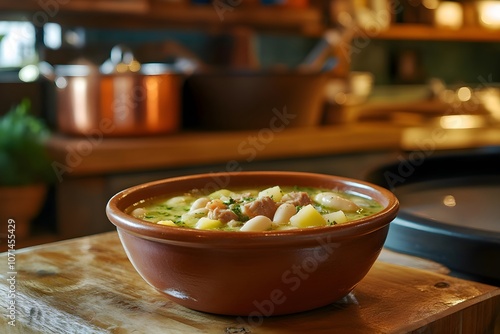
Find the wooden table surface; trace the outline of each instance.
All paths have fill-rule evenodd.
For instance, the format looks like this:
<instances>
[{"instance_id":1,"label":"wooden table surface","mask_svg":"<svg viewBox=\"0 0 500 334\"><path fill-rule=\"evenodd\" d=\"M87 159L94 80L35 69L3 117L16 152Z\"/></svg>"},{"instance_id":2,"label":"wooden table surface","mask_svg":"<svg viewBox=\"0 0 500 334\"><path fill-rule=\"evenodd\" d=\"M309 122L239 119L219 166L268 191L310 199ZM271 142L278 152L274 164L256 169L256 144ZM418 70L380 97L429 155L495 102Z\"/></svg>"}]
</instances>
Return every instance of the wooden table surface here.
<instances>
[{"instance_id":1,"label":"wooden table surface","mask_svg":"<svg viewBox=\"0 0 500 334\"><path fill-rule=\"evenodd\" d=\"M349 295L335 303L319 309L293 315L255 319L213 315L187 309L172 302L145 283L132 267L125 254L116 233L112 232L22 249L0 254L2 269L0 287L0 333L211 333L215 334L240 333L369 333L500 333L500 288L451 277L441 273L384 262L392 256L382 255L368 274ZM413 258L409 257L406 262L411 264Z\"/></svg>"}]
</instances>

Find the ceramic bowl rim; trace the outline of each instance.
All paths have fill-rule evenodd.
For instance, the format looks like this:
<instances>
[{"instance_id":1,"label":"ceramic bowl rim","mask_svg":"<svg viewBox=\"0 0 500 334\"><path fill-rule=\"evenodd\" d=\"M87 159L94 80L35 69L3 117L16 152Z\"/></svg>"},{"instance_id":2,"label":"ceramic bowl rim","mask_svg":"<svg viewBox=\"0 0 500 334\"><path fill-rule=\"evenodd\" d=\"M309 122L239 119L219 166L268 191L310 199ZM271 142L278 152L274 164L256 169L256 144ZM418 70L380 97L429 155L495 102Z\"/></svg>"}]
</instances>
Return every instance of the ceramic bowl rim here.
<instances>
[{"instance_id":1,"label":"ceramic bowl rim","mask_svg":"<svg viewBox=\"0 0 500 334\"><path fill-rule=\"evenodd\" d=\"M124 231L142 238L163 242L194 242L199 245L220 243L242 245L241 243L253 244L262 246L264 241L275 243L281 239L283 243L288 243L292 240L298 241L326 235L333 236L338 239L346 238L366 234L384 227L390 223L396 216L399 209L399 202L395 195L387 189L369 182L341 176L306 172L280 171L240 171L238 172L204 173L166 178L136 185L120 191L110 198L106 206L106 214L111 223L120 231ZM130 197L149 191L153 188L161 188L172 182L188 182L193 179L202 180L212 178L216 175L242 177L248 176L252 177L278 175L306 179L315 178L325 178L345 186L377 193L386 200L385 207L378 213L349 222L333 226L314 227L285 230L258 232L247 232L211 230L200 230L189 228L170 227L144 221L133 217L125 213L122 203L127 202Z\"/></svg>"}]
</instances>

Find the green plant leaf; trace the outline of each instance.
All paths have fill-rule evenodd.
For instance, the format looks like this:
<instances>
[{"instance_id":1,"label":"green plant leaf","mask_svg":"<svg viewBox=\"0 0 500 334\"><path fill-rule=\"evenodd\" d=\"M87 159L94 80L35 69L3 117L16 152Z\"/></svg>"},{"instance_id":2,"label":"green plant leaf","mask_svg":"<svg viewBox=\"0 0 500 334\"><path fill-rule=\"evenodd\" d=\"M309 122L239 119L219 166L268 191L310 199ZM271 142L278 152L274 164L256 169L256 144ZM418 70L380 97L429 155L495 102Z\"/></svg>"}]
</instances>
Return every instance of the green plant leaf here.
<instances>
[{"instance_id":1,"label":"green plant leaf","mask_svg":"<svg viewBox=\"0 0 500 334\"><path fill-rule=\"evenodd\" d=\"M4 116L0 117L0 170L2 171L0 177L0 185L24 185L34 183L49 183L55 181L55 175L51 167L51 162L45 146L46 141L50 135L50 131L43 120L32 115L30 111L31 105L29 99L24 99L20 103L9 110Z\"/></svg>"}]
</instances>

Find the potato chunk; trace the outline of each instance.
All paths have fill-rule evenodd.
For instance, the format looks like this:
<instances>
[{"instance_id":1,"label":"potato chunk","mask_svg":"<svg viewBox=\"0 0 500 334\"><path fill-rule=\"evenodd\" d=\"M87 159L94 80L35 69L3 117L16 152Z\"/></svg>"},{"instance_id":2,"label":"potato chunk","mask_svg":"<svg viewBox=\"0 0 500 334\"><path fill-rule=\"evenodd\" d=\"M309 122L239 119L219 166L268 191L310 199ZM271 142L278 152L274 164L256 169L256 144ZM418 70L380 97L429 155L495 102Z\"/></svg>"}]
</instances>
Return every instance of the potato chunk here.
<instances>
[{"instance_id":1,"label":"potato chunk","mask_svg":"<svg viewBox=\"0 0 500 334\"><path fill-rule=\"evenodd\" d=\"M320 213L315 209L313 205L309 204L309 205L302 207L302 209L290 218L290 225L300 228L319 226L326 226L326 221Z\"/></svg>"},{"instance_id":2,"label":"potato chunk","mask_svg":"<svg viewBox=\"0 0 500 334\"><path fill-rule=\"evenodd\" d=\"M283 195L283 193L280 187L279 186L275 186L263 190L259 192L258 197L260 198L264 197L268 197L272 198L275 202L279 202L281 199Z\"/></svg>"},{"instance_id":3,"label":"potato chunk","mask_svg":"<svg viewBox=\"0 0 500 334\"><path fill-rule=\"evenodd\" d=\"M157 222L158 225L171 226L176 227L177 225L171 220L161 220Z\"/></svg>"},{"instance_id":4,"label":"potato chunk","mask_svg":"<svg viewBox=\"0 0 500 334\"><path fill-rule=\"evenodd\" d=\"M219 199L223 197L229 197L233 194L232 193L230 190L226 189L220 189L214 192L207 196L211 199Z\"/></svg>"},{"instance_id":5,"label":"potato chunk","mask_svg":"<svg viewBox=\"0 0 500 334\"><path fill-rule=\"evenodd\" d=\"M216 229L222 226L222 222L219 220L210 219L205 217L203 217L199 219L195 226L196 229Z\"/></svg>"},{"instance_id":6,"label":"potato chunk","mask_svg":"<svg viewBox=\"0 0 500 334\"><path fill-rule=\"evenodd\" d=\"M342 210L338 210L340 211L331 212L333 213L324 214L323 217L329 225L341 224L347 222L347 218L345 214Z\"/></svg>"}]
</instances>

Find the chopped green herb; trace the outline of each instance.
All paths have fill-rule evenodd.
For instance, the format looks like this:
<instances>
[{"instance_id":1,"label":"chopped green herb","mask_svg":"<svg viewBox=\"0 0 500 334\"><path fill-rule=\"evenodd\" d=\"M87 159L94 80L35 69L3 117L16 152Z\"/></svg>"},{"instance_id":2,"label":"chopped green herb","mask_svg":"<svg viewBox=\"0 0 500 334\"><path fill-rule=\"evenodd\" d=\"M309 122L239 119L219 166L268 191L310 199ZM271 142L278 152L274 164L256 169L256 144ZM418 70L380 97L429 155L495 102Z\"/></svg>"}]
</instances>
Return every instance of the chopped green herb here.
<instances>
[{"instance_id":1,"label":"chopped green herb","mask_svg":"<svg viewBox=\"0 0 500 334\"><path fill-rule=\"evenodd\" d=\"M229 206L230 205L236 203L236 201L231 197L230 197L227 199L229 200L223 201L224 204Z\"/></svg>"},{"instance_id":2,"label":"chopped green herb","mask_svg":"<svg viewBox=\"0 0 500 334\"><path fill-rule=\"evenodd\" d=\"M249 217L243 214L241 208L242 207L238 204L233 204L229 206L229 209L235 213L238 216L238 220L241 221L246 221L250 218Z\"/></svg>"}]
</instances>

